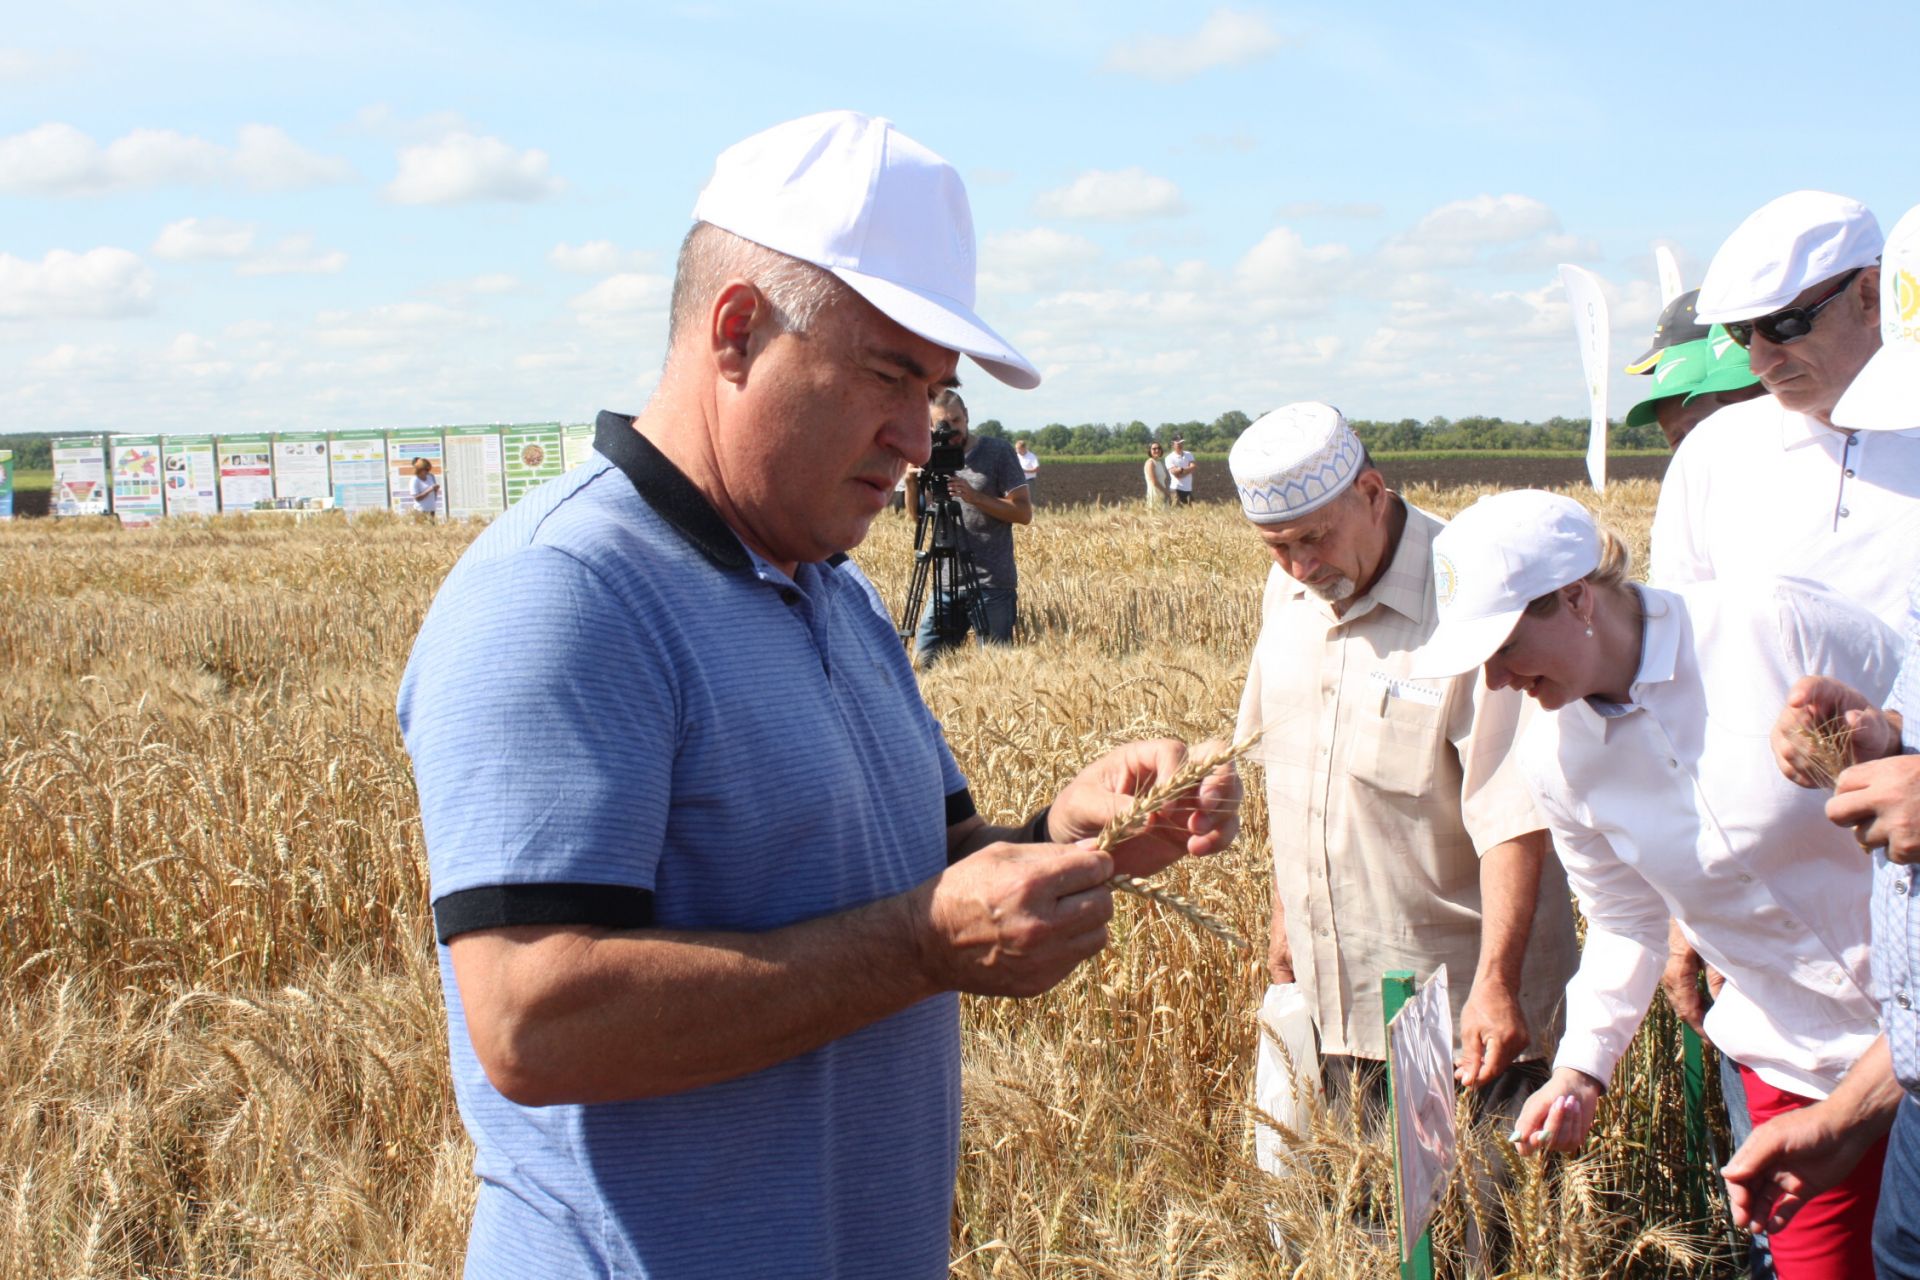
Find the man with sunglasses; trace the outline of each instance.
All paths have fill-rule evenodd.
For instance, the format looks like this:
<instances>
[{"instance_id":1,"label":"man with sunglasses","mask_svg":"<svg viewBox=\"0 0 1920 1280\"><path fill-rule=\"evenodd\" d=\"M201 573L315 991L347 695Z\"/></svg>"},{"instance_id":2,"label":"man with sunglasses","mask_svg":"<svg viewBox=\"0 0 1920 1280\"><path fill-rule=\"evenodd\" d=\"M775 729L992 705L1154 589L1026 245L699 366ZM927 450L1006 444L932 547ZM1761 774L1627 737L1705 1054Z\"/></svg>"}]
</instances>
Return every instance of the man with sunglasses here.
<instances>
[{"instance_id":1,"label":"man with sunglasses","mask_svg":"<svg viewBox=\"0 0 1920 1280\"><path fill-rule=\"evenodd\" d=\"M1714 578L1796 576L1823 582L1897 628L1906 613L1906 588L1920 558L1920 432L1856 433L1833 424L1833 408L1880 345L1878 294L1883 237L1872 213L1859 202L1825 192L1798 191L1764 205L1739 226L1715 255L1695 307L1700 324L1719 325L1748 351L1750 366L1768 395L1715 412L1683 440L1664 480L1653 530L1651 570L1654 584L1665 587Z\"/></svg>"}]
</instances>

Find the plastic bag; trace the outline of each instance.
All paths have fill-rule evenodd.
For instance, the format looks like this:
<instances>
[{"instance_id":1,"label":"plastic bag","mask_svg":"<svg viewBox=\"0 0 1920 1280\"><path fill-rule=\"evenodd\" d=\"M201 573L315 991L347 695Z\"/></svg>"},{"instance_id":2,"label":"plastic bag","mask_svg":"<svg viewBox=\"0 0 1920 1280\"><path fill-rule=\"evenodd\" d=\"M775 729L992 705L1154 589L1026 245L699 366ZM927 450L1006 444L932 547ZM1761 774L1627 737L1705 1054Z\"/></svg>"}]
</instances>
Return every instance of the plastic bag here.
<instances>
[{"instance_id":1,"label":"plastic bag","mask_svg":"<svg viewBox=\"0 0 1920 1280\"><path fill-rule=\"evenodd\" d=\"M1308 1127L1313 1112L1323 1101L1317 1039L1306 997L1296 983L1269 985L1258 1016L1263 1028L1257 1049L1254 1105L1274 1120L1298 1132ZM1295 1166L1287 1138L1270 1126L1256 1120L1254 1139L1256 1164L1268 1174L1284 1175ZM1282 1242L1278 1223L1269 1223L1276 1247Z\"/></svg>"}]
</instances>

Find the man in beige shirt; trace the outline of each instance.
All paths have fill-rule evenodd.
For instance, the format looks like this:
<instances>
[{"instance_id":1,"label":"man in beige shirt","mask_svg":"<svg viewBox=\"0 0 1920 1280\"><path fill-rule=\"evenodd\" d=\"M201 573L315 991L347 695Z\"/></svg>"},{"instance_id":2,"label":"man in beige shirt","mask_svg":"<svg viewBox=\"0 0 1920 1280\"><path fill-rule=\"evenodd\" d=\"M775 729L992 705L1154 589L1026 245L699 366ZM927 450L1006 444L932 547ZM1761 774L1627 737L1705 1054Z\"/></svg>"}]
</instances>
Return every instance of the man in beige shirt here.
<instances>
[{"instance_id":1,"label":"man in beige shirt","mask_svg":"<svg viewBox=\"0 0 1920 1280\"><path fill-rule=\"evenodd\" d=\"M1239 734L1264 733L1256 758L1265 768L1276 886L1269 963L1274 984L1298 982L1318 1030L1329 1082L1340 1083L1386 1056L1379 981L1388 970L1411 969L1420 982L1446 964L1457 1038L1456 1075L1497 1115L1515 1107L1539 1080L1560 1028L1563 991L1577 963L1568 886L1510 752L1523 704L1514 690L1488 691L1474 673L1446 680L1409 680L1414 655L1436 624L1430 545L1443 523L1392 493L1337 409L1307 402L1278 410L1250 426L1233 447L1230 465L1245 513L1273 556L1257 643L1241 704Z\"/></svg>"}]
</instances>

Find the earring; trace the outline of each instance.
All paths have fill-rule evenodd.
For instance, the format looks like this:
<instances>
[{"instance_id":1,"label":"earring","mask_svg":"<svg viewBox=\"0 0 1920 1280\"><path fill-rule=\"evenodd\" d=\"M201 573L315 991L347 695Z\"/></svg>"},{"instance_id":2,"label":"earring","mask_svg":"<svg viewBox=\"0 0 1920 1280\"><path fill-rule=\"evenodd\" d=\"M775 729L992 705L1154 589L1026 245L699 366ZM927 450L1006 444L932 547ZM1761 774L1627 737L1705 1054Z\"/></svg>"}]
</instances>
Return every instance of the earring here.
<instances>
[{"instance_id":1,"label":"earring","mask_svg":"<svg viewBox=\"0 0 1920 1280\"><path fill-rule=\"evenodd\" d=\"M1590 625L1585 628L1585 634L1587 638L1593 638L1594 634L1595 634L1593 629Z\"/></svg>"}]
</instances>

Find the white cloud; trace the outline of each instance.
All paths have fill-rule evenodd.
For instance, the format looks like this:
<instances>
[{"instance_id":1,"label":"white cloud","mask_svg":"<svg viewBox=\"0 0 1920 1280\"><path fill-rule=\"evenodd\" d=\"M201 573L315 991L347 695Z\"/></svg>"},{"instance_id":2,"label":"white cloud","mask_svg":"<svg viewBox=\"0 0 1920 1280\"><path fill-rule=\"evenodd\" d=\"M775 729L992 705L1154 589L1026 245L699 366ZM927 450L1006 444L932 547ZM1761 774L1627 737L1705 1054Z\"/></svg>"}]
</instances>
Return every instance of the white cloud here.
<instances>
[{"instance_id":1,"label":"white cloud","mask_svg":"<svg viewBox=\"0 0 1920 1280\"><path fill-rule=\"evenodd\" d=\"M585 324L617 323L656 313L664 313L671 291L671 281L663 275L629 272L612 276L572 299L569 304Z\"/></svg>"},{"instance_id":2,"label":"white cloud","mask_svg":"<svg viewBox=\"0 0 1920 1280\"><path fill-rule=\"evenodd\" d=\"M1177 36L1162 35L1141 37L1114 45L1103 65L1104 70L1137 75L1163 83L1176 83L1215 69L1244 66L1271 56L1286 43L1261 13L1221 7L1209 14L1195 33Z\"/></svg>"},{"instance_id":3,"label":"white cloud","mask_svg":"<svg viewBox=\"0 0 1920 1280\"><path fill-rule=\"evenodd\" d=\"M487 273L472 277L463 283L463 290L474 295L492 296L515 292L520 286L520 281L516 276L506 273Z\"/></svg>"},{"instance_id":4,"label":"white cloud","mask_svg":"<svg viewBox=\"0 0 1920 1280\"><path fill-rule=\"evenodd\" d=\"M188 217L168 224L155 240L151 250L157 258L174 261L235 260L252 253L256 232L254 225L215 218Z\"/></svg>"},{"instance_id":5,"label":"white cloud","mask_svg":"<svg viewBox=\"0 0 1920 1280\"><path fill-rule=\"evenodd\" d=\"M1029 293L1057 286L1072 273L1100 259L1102 250L1086 237L1042 227L988 235L981 248L979 289L984 293L1012 294Z\"/></svg>"},{"instance_id":6,"label":"white cloud","mask_svg":"<svg viewBox=\"0 0 1920 1280\"><path fill-rule=\"evenodd\" d=\"M38 373L56 376L78 373L95 373L112 367L119 362L119 349L109 344L83 346L71 343L62 343L52 350L29 361L29 366Z\"/></svg>"},{"instance_id":7,"label":"white cloud","mask_svg":"<svg viewBox=\"0 0 1920 1280\"><path fill-rule=\"evenodd\" d=\"M201 363L209 360L214 353L214 345L205 338L190 332L182 332L175 337L166 349L163 358L169 362L179 364Z\"/></svg>"},{"instance_id":8,"label":"white cloud","mask_svg":"<svg viewBox=\"0 0 1920 1280\"><path fill-rule=\"evenodd\" d=\"M311 234L294 234L283 238L273 248L265 250L236 267L236 274L248 277L339 274L345 267L349 258L344 251L318 249Z\"/></svg>"},{"instance_id":9,"label":"white cloud","mask_svg":"<svg viewBox=\"0 0 1920 1280\"><path fill-rule=\"evenodd\" d=\"M1413 227L1389 240L1379 250L1379 263L1389 271L1420 271L1481 265L1493 270L1528 271L1563 260L1591 260L1599 256L1598 245L1591 240L1562 234L1560 220L1552 209L1535 198L1514 194L1481 196L1445 203L1428 212Z\"/></svg>"},{"instance_id":10,"label":"white cloud","mask_svg":"<svg viewBox=\"0 0 1920 1280\"><path fill-rule=\"evenodd\" d=\"M608 240L595 240L576 245L558 243L548 254L548 262L559 271L578 274L604 275L626 271L641 271L653 266L655 255L648 251L622 250Z\"/></svg>"},{"instance_id":11,"label":"white cloud","mask_svg":"<svg viewBox=\"0 0 1920 1280\"><path fill-rule=\"evenodd\" d=\"M473 318L453 309L432 303L398 303L377 306L357 311L322 311L314 319L313 338L319 345L340 348L377 347L390 350L421 345L420 339L454 332L473 326Z\"/></svg>"},{"instance_id":12,"label":"white cloud","mask_svg":"<svg viewBox=\"0 0 1920 1280\"><path fill-rule=\"evenodd\" d=\"M1345 245L1332 243L1308 246L1300 235L1289 227L1276 227L1268 232L1235 264L1235 279L1246 289L1263 296L1324 302L1347 271L1353 255Z\"/></svg>"},{"instance_id":13,"label":"white cloud","mask_svg":"<svg viewBox=\"0 0 1920 1280\"><path fill-rule=\"evenodd\" d=\"M19 84L48 78L77 66L78 61L72 54L42 54L16 48L0 47L0 85Z\"/></svg>"},{"instance_id":14,"label":"white cloud","mask_svg":"<svg viewBox=\"0 0 1920 1280\"><path fill-rule=\"evenodd\" d=\"M111 318L143 313L151 309L154 289L152 272L136 255L124 249L104 247L80 253L63 250L50 251L39 264L0 253L0 318L30 319L82 317Z\"/></svg>"},{"instance_id":15,"label":"white cloud","mask_svg":"<svg viewBox=\"0 0 1920 1280\"><path fill-rule=\"evenodd\" d=\"M1138 166L1116 171L1088 170L1078 175L1069 185L1041 193L1035 200L1035 211L1042 216L1105 221L1126 221L1185 213L1186 206L1176 183L1148 173Z\"/></svg>"},{"instance_id":16,"label":"white cloud","mask_svg":"<svg viewBox=\"0 0 1920 1280\"><path fill-rule=\"evenodd\" d=\"M102 147L91 136L68 124L52 122L0 139L0 192L28 195L90 195L171 185L237 185L256 190L285 190L347 180L352 172L344 161L308 152L275 126L243 125L236 148L170 130L136 129Z\"/></svg>"},{"instance_id":17,"label":"white cloud","mask_svg":"<svg viewBox=\"0 0 1920 1280\"><path fill-rule=\"evenodd\" d=\"M454 111L439 111L408 120L397 116L387 104L372 104L356 112L354 128L361 132L404 142L437 142L454 133L476 131L465 117Z\"/></svg>"},{"instance_id":18,"label":"white cloud","mask_svg":"<svg viewBox=\"0 0 1920 1280\"><path fill-rule=\"evenodd\" d=\"M1331 202L1311 200L1284 203L1276 212L1276 218L1285 221L1316 218L1337 219L1370 219L1380 217L1385 210L1380 204L1369 202Z\"/></svg>"},{"instance_id":19,"label":"white cloud","mask_svg":"<svg viewBox=\"0 0 1920 1280\"><path fill-rule=\"evenodd\" d=\"M537 201L557 194L562 184L548 173L549 157L540 149L517 150L498 138L457 131L436 143L409 146L400 151L398 175L387 188L387 195L397 203L415 205L459 203L478 200Z\"/></svg>"},{"instance_id":20,"label":"white cloud","mask_svg":"<svg viewBox=\"0 0 1920 1280\"><path fill-rule=\"evenodd\" d=\"M1531 197L1509 194L1497 196L1484 195L1444 204L1426 214L1408 234L1416 242L1438 244L1510 244L1540 233L1559 230L1559 219L1547 205Z\"/></svg>"}]
</instances>

